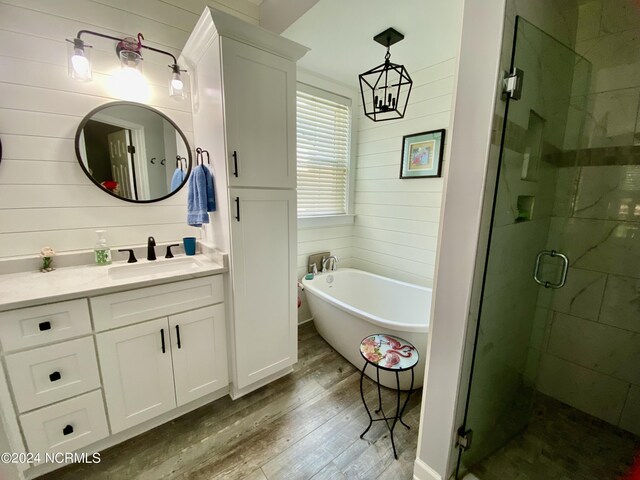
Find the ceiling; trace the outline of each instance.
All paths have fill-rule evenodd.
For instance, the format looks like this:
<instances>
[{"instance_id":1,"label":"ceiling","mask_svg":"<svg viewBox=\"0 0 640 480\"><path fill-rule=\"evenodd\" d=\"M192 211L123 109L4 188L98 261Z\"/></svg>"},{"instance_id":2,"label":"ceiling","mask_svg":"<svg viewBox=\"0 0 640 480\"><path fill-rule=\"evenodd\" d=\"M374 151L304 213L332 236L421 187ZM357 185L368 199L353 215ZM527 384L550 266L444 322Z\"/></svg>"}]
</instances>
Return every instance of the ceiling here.
<instances>
[{"instance_id":1,"label":"ceiling","mask_svg":"<svg viewBox=\"0 0 640 480\"><path fill-rule=\"evenodd\" d=\"M372 40L374 36L391 26L405 35L405 40L391 47L392 61L406 66L409 73L457 56L460 26L462 17L462 0L320 0L281 34L312 49L297 63L302 67L339 81L357 89L357 75L384 62L385 48Z\"/></svg>"}]
</instances>

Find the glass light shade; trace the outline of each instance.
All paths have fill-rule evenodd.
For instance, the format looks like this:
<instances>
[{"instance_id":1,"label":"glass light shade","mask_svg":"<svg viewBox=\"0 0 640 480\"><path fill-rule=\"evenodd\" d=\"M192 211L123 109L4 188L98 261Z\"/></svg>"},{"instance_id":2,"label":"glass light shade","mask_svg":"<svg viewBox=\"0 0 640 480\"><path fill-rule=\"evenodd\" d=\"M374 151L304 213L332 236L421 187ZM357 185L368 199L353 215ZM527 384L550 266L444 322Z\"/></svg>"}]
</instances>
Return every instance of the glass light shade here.
<instances>
[{"instance_id":1,"label":"glass light shade","mask_svg":"<svg viewBox=\"0 0 640 480\"><path fill-rule=\"evenodd\" d=\"M143 64L143 59L140 53L136 51L125 50L121 50L118 55L123 69L129 68L137 70L142 74L143 70L142 66Z\"/></svg>"},{"instance_id":2,"label":"glass light shade","mask_svg":"<svg viewBox=\"0 0 640 480\"><path fill-rule=\"evenodd\" d=\"M185 83L187 80L187 78L183 78L183 76L180 71L176 72L174 71L171 75L169 85L169 93L172 98L179 100L186 98L185 89Z\"/></svg>"},{"instance_id":3,"label":"glass light shade","mask_svg":"<svg viewBox=\"0 0 640 480\"><path fill-rule=\"evenodd\" d=\"M80 81L91 81L92 79L91 51L90 47L84 45L82 41L78 39L75 39L68 44L68 73L71 78Z\"/></svg>"}]
</instances>

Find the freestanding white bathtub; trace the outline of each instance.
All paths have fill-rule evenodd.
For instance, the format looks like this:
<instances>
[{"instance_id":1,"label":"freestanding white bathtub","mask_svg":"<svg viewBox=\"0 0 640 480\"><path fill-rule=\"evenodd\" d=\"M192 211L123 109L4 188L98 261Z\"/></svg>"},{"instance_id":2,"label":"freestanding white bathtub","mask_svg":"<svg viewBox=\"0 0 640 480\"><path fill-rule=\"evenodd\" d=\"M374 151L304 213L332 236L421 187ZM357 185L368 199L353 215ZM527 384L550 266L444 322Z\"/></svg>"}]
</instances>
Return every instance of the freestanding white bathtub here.
<instances>
[{"instance_id":1,"label":"freestanding white bathtub","mask_svg":"<svg viewBox=\"0 0 640 480\"><path fill-rule=\"evenodd\" d=\"M360 342L368 335L379 333L388 333L409 341L415 346L419 354L419 362L414 371L415 376L414 389L422 386L424 377L425 357L428 336L432 289L387 278L355 269L342 268L335 271L319 274L312 280L302 280L316 328L322 337L335 349L361 371L364 365L364 361L360 354ZM380 370L380 383L387 387L396 388L395 373ZM409 372L401 372L400 377L401 390L409 389L411 376ZM375 379L376 369L370 365L365 372L370 378Z\"/></svg>"}]
</instances>

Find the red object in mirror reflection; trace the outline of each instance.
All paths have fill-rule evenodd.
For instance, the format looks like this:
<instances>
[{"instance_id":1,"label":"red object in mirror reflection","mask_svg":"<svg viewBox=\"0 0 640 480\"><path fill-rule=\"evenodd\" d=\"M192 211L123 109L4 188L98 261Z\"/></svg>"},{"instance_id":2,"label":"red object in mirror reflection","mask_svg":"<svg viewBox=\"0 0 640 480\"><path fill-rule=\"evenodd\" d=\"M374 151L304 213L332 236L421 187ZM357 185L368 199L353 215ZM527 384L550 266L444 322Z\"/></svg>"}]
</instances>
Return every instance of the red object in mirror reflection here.
<instances>
[{"instance_id":1,"label":"red object in mirror reflection","mask_svg":"<svg viewBox=\"0 0 640 480\"><path fill-rule=\"evenodd\" d=\"M114 191L118 186L118 182L114 181L105 181L100 184L104 187L104 188L110 191Z\"/></svg>"}]
</instances>

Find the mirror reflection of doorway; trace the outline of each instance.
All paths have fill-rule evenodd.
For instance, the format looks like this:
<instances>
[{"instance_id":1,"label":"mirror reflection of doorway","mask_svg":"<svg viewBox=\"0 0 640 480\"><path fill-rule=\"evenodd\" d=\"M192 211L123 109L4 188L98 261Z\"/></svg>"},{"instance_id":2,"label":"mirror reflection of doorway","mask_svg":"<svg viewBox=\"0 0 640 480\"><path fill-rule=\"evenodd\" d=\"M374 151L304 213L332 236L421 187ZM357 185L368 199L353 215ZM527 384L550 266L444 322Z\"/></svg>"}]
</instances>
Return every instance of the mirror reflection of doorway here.
<instances>
[{"instance_id":1,"label":"mirror reflection of doorway","mask_svg":"<svg viewBox=\"0 0 640 480\"><path fill-rule=\"evenodd\" d=\"M96 181L104 188L121 197L134 200L142 198L138 190L139 180L139 169L135 169L136 161L136 154L142 150L138 144L140 140L134 140L134 136L144 138L144 135L134 135L132 130L121 126L90 119L83 130L87 159L87 167Z\"/></svg>"},{"instance_id":2,"label":"mirror reflection of doorway","mask_svg":"<svg viewBox=\"0 0 640 480\"><path fill-rule=\"evenodd\" d=\"M109 153L113 180L117 184L110 189L110 185L103 185L108 189L124 197L134 199L138 199L135 175L135 168L133 162L133 151L131 137L131 131L126 129L122 129L107 135L109 148Z\"/></svg>"}]
</instances>

